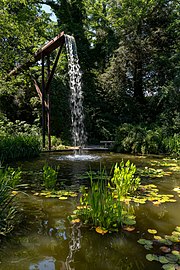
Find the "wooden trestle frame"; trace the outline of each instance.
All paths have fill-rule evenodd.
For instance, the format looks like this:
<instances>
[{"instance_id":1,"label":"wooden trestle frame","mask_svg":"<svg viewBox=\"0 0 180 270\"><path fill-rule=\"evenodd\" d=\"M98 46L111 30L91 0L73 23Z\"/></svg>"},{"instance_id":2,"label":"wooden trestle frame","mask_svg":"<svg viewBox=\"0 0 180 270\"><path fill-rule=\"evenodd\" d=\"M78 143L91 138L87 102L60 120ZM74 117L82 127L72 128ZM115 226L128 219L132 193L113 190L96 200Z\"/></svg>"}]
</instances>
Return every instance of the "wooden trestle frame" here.
<instances>
[{"instance_id":1,"label":"wooden trestle frame","mask_svg":"<svg viewBox=\"0 0 180 270\"><path fill-rule=\"evenodd\" d=\"M54 75L55 70L62 50L62 48L65 43L65 41L64 32L62 32L35 53L32 60L28 61L27 62L23 64L18 66L14 69L8 74L10 76L15 75L20 71L29 68L33 64L41 59L42 63L42 67L41 71L42 81L41 90L37 81L33 78L34 84L37 92L41 100L42 104L42 136L43 148L45 147L45 143L46 123L46 112L47 114L47 118L48 140L48 147L50 151L51 149L51 110L50 89L50 84ZM58 52L52 68L50 71L50 53L56 49L58 48L59 46L59 50ZM46 83L45 80L45 57L47 57L47 69L48 77Z\"/></svg>"}]
</instances>

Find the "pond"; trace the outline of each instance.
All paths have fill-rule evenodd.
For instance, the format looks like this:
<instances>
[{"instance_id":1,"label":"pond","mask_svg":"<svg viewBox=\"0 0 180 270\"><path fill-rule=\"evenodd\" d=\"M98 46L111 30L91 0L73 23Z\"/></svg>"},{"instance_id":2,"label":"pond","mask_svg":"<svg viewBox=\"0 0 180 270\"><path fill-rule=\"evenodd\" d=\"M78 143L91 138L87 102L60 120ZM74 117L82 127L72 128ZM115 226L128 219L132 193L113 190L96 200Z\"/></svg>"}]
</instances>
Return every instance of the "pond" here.
<instances>
[{"instance_id":1,"label":"pond","mask_svg":"<svg viewBox=\"0 0 180 270\"><path fill-rule=\"evenodd\" d=\"M53 167L59 167L58 182L59 188L78 191L82 184L87 185L89 184L88 178L84 174L90 170L95 171L106 166L107 171L117 162L128 159L132 162L139 168L151 167L156 168L162 168L162 163L163 157L147 157L117 154L102 152L89 152L82 158L78 156L74 157L73 154L65 152L57 153L43 153L40 157L30 161L18 162L10 165L16 167L20 166L23 172L23 181L30 185L18 195L19 204L23 209L25 215L24 220L19 229L0 249L0 269L5 270L104 270L156 270L161 269L162 265L158 262L150 261L146 260L146 254L151 253L136 241L141 238L153 238L146 230L153 229L157 230L159 235L171 234L175 227L180 225L180 199L177 193L172 190L180 185L180 171L174 169L171 165L163 167L164 171L171 171L172 173L162 177L155 177L143 181L157 185L160 193L173 195L177 202L168 202L158 205L148 202L144 204L136 204L135 210L136 214L136 221L135 230L131 232L122 230L118 233L111 233L103 235L96 233L94 229L85 228L76 223L72 225L67 218L73 211L76 207L77 202L77 198L69 198L66 200L60 200L57 198L48 198L44 196L36 196L40 189L40 181L42 172L42 168L46 162ZM174 166L178 162L174 160Z\"/></svg>"}]
</instances>

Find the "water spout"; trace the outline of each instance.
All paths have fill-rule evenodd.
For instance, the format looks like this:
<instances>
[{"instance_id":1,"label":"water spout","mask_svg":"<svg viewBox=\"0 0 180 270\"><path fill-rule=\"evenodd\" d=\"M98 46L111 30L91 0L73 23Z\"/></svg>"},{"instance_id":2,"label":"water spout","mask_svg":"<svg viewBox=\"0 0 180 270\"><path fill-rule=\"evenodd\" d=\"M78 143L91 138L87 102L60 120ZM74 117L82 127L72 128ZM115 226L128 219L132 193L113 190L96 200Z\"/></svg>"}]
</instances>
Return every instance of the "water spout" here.
<instances>
[{"instance_id":1,"label":"water spout","mask_svg":"<svg viewBox=\"0 0 180 270\"><path fill-rule=\"evenodd\" d=\"M78 57L76 44L75 40L73 36L65 35L65 41L68 59L68 66L69 72L68 70L70 81L70 88L71 92L70 101L71 114L72 132L73 146L82 148L85 146L86 142L86 135L84 129L84 123L83 102L83 94L81 80L82 75L80 69L79 61Z\"/></svg>"}]
</instances>

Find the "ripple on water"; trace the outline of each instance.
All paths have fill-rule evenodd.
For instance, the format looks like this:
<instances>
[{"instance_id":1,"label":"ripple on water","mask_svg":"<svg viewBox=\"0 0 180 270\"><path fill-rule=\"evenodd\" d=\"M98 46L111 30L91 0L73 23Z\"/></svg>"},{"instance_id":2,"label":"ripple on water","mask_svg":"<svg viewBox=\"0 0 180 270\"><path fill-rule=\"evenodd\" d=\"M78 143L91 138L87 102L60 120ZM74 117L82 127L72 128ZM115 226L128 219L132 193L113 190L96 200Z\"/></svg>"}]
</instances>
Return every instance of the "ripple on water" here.
<instances>
[{"instance_id":1,"label":"ripple on water","mask_svg":"<svg viewBox=\"0 0 180 270\"><path fill-rule=\"evenodd\" d=\"M56 157L56 160L63 160L78 161L92 161L100 159L102 157L95 155L83 155L75 154L73 155L68 155Z\"/></svg>"}]
</instances>

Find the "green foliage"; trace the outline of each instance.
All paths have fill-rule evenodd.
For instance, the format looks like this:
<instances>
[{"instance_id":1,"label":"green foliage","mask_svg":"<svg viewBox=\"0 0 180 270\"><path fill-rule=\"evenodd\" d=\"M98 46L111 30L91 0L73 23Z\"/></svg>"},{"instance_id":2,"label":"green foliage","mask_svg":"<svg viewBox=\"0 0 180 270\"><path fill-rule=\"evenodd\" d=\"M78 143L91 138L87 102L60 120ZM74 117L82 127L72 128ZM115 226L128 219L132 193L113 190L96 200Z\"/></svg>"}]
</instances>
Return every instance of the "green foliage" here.
<instances>
[{"instance_id":1,"label":"green foliage","mask_svg":"<svg viewBox=\"0 0 180 270\"><path fill-rule=\"evenodd\" d=\"M12 192L13 188L14 188L18 185L21 178L21 173L20 169L14 170L13 168L9 167L6 169L0 168L0 236L4 236L12 231L17 222L17 211L16 207L14 203L14 196Z\"/></svg>"},{"instance_id":2,"label":"green foliage","mask_svg":"<svg viewBox=\"0 0 180 270\"><path fill-rule=\"evenodd\" d=\"M0 6L1 14L0 23L1 27L0 36L0 43L2 49L0 53L1 63L1 69L0 76L5 75L7 71L9 71L14 68L14 65L21 63L26 60L31 58L32 54L38 49L39 45L45 43L46 39L50 34L50 28L47 32L48 16L40 10L40 5L36 4L33 0L27 1L23 1L19 0L10 2L8 1L0 0Z\"/></svg>"},{"instance_id":3,"label":"green foliage","mask_svg":"<svg viewBox=\"0 0 180 270\"><path fill-rule=\"evenodd\" d=\"M135 177L136 170L136 166L128 160L124 165L124 161L121 161L120 165L119 163L119 167L117 163L116 163L111 181L114 185L119 197L124 197L129 194L133 194L138 188L140 184L140 179L139 177Z\"/></svg>"},{"instance_id":4,"label":"green foliage","mask_svg":"<svg viewBox=\"0 0 180 270\"><path fill-rule=\"evenodd\" d=\"M0 136L0 159L3 163L4 162L11 160L27 158L38 156L41 150L40 142L38 138L30 135L29 136L25 135L7 135L5 136Z\"/></svg>"},{"instance_id":5,"label":"green foliage","mask_svg":"<svg viewBox=\"0 0 180 270\"><path fill-rule=\"evenodd\" d=\"M93 181L93 175L89 174L90 179L91 183L91 188L87 194L85 190L80 200L81 204L80 210L77 210L77 215L81 218L83 222L92 225L96 227L100 226L101 228L110 229L116 229L121 225L122 217L122 206L119 198L115 202L112 191L107 185L108 178L104 170L99 173L97 180Z\"/></svg>"},{"instance_id":6,"label":"green foliage","mask_svg":"<svg viewBox=\"0 0 180 270\"><path fill-rule=\"evenodd\" d=\"M15 170L14 168L8 167L4 170L2 169L4 168L0 168L0 175L1 183L3 183L3 182L7 184L8 184L9 187L14 188L20 183L20 179L21 179L22 172L19 168Z\"/></svg>"},{"instance_id":7,"label":"green foliage","mask_svg":"<svg viewBox=\"0 0 180 270\"><path fill-rule=\"evenodd\" d=\"M16 120L13 122L10 121L7 117L2 114L1 116L0 114L0 127L1 125L0 135L2 135L2 136L7 134L12 135L25 135L40 136L40 128L36 125L35 124L31 125L29 124L25 121Z\"/></svg>"},{"instance_id":8,"label":"green foliage","mask_svg":"<svg viewBox=\"0 0 180 270\"><path fill-rule=\"evenodd\" d=\"M133 214L133 209L129 207L122 203L122 198L129 194L129 193L133 194L136 190L140 183L140 179L133 176L136 170L136 167L128 161L125 166L122 160L119 168L117 164L115 165L112 179L106 174L105 170L100 171L95 180L92 172L89 175L91 186L88 192L84 189L80 200L81 205L77 209L75 212L78 217L86 224L87 224L104 229L114 231L118 231L120 227L124 224L128 225L132 225L136 223L135 218Z\"/></svg>"},{"instance_id":9,"label":"green foliage","mask_svg":"<svg viewBox=\"0 0 180 270\"><path fill-rule=\"evenodd\" d=\"M179 84L179 19L178 0L145 1L141 0L104 1L100 0L82 0L64 1L44 0L43 3L49 5L57 17L57 23L50 22L49 15L43 11L39 2L32 0L0 0L0 10L1 14L0 23L0 44L2 48L0 55L0 110L12 120L20 119L32 123L34 119L40 116L40 104L34 102L36 94L34 88L31 75L39 80L40 66L34 66L26 73L17 76L9 81L5 80L9 71L18 65L30 59L35 51L62 30L67 34L73 34L76 38L82 73L83 88L84 92L85 126L91 142L96 143L103 139L114 140L114 135L116 128L126 122L139 125L139 130L134 130L125 140L119 140L117 147L119 151L137 153L148 153L171 152L170 147L174 147L174 151L178 152L177 138L170 139L175 141L161 143L165 135L161 130L151 128L150 125L155 122L156 126L161 128L163 124L169 137L179 133L179 109L180 105ZM52 134L63 139L63 141L70 142L70 116L68 100L69 94L66 52L63 52L61 60L51 85L52 111ZM52 64L55 57L54 52L50 59ZM146 129L140 128L144 125Z\"/></svg>"},{"instance_id":10,"label":"green foliage","mask_svg":"<svg viewBox=\"0 0 180 270\"><path fill-rule=\"evenodd\" d=\"M57 181L57 178L58 172L54 169L46 164L43 167L43 179L44 185L46 189L54 189Z\"/></svg>"},{"instance_id":11,"label":"green foliage","mask_svg":"<svg viewBox=\"0 0 180 270\"><path fill-rule=\"evenodd\" d=\"M166 129L164 127L160 128L149 129L145 127L138 126L134 126L130 124L124 124L117 129L116 133L115 150L119 152L124 152L136 154L136 153L145 154L157 154L161 153L168 154L174 154L179 155L180 143L180 138L179 134L175 134L172 136L168 136Z\"/></svg>"},{"instance_id":12,"label":"green foliage","mask_svg":"<svg viewBox=\"0 0 180 270\"><path fill-rule=\"evenodd\" d=\"M34 125L30 125L28 124L24 121L20 121L18 120L14 122L10 122L7 118L1 115L0 118L0 123L1 127L0 134L0 159L3 163L4 162L11 160L34 157L39 155L41 149L39 137L40 132L38 127Z\"/></svg>"},{"instance_id":13,"label":"green foliage","mask_svg":"<svg viewBox=\"0 0 180 270\"><path fill-rule=\"evenodd\" d=\"M176 226L175 230L173 231L171 235L165 235L165 237L154 235L154 239L152 240L140 239L139 238L138 243L144 245L144 248L149 249L155 248L153 249L156 250L158 246L158 254L148 254L146 255L146 259L151 262L152 261L157 261L161 263L162 265L162 269L170 270L174 270L179 268L180 260L180 255L179 250L180 246L179 242L180 234L180 227ZM155 230L154 230L156 235L157 231ZM152 230L148 230L148 232L150 231L154 231Z\"/></svg>"},{"instance_id":14,"label":"green foliage","mask_svg":"<svg viewBox=\"0 0 180 270\"><path fill-rule=\"evenodd\" d=\"M174 134L174 135L167 138L164 138L163 141L164 146L166 153L173 154L180 156L180 135L178 134Z\"/></svg>"}]
</instances>

